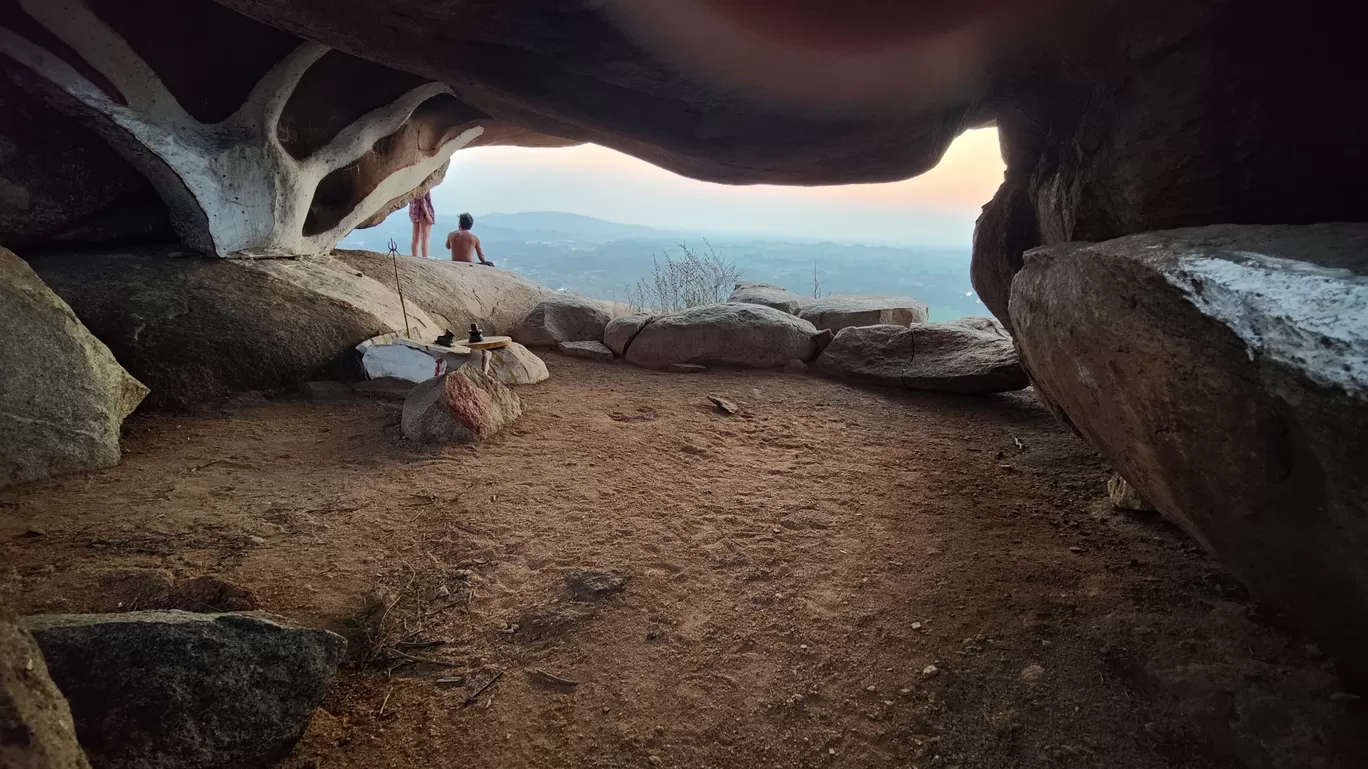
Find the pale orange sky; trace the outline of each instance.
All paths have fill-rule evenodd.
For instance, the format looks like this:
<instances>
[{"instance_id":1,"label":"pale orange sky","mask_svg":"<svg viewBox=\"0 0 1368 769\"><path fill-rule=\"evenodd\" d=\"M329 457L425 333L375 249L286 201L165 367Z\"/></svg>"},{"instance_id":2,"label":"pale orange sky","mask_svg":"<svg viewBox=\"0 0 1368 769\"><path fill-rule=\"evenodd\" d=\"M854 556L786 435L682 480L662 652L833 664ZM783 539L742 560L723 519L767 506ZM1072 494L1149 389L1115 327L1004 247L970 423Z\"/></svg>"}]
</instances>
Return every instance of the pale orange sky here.
<instances>
[{"instance_id":1,"label":"pale orange sky","mask_svg":"<svg viewBox=\"0 0 1368 769\"><path fill-rule=\"evenodd\" d=\"M968 246L975 218L1000 185L1004 171L995 128L970 131L959 137L936 168L917 178L896 183L831 187L729 186L691 180L595 144L565 149L479 148L457 152L445 182L433 192L435 206L441 214L540 211L564 211L616 221L668 228L784 233L854 242L893 242Z\"/></svg>"}]
</instances>

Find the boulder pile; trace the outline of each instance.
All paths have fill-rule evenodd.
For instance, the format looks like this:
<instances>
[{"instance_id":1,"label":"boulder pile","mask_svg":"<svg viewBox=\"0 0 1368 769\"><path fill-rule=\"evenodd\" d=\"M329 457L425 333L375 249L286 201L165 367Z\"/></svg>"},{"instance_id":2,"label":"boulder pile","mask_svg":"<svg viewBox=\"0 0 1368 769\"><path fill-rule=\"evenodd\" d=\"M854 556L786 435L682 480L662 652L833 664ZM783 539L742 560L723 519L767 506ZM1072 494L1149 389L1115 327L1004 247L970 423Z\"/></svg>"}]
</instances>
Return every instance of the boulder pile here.
<instances>
[{"instance_id":1,"label":"boulder pile","mask_svg":"<svg viewBox=\"0 0 1368 769\"><path fill-rule=\"evenodd\" d=\"M767 306L799 317L812 323L816 328L829 330L834 333L848 327L893 324L906 326L915 323L925 323L929 318L929 308L923 301L910 297L878 296L836 296L817 298L805 297L777 286L762 283L738 282L727 301Z\"/></svg>"}]
</instances>

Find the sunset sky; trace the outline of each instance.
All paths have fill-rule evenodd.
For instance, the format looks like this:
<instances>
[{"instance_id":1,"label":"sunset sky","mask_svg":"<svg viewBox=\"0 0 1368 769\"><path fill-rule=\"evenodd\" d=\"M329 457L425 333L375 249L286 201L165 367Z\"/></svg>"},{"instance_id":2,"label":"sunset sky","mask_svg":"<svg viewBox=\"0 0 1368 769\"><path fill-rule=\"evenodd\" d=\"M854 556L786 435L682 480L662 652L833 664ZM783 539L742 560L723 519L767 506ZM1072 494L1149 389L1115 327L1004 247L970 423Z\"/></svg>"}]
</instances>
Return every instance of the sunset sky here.
<instances>
[{"instance_id":1,"label":"sunset sky","mask_svg":"<svg viewBox=\"0 0 1368 769\"><path fill-rule=\"evenodd\" d=\"M969 246L975 218L1002 181L1003 169L995 128L970 131L957 139L937 168L917 178L897 183L833 187L727 186L690 180L615 151L592 145L565 149L477 148L456 153L445 182L432 192L438 214L454 215L466 210L475 215L537 211L563 211L615 221L667 228L790 234L849 242Z\"/></svg>"}]
</instances>

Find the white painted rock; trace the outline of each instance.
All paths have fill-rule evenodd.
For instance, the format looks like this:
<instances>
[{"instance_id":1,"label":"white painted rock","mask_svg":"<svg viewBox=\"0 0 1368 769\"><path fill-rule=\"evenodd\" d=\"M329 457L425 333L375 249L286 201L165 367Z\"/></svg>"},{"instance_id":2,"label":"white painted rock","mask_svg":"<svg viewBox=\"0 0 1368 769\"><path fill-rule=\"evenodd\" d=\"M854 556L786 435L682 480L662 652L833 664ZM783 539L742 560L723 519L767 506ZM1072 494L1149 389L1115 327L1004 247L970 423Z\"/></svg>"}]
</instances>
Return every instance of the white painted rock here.
<instances>
[{"instance_id":1,"label":"white painted rock","mask_svg":"<svg viewBox=\"0 0 1368 769\"><path fill-rule=\"evenodd\" d=\"M918 299L908 297L868 296L835 296L806 300L797 314L819 329L827 329L836 332L848 327L890 324L906 326L915 323L925 323L929 316L929 307Z\"/></svg>"},{"instance_id":2,"label":"white painted rock","mask_svg":"<svg viewBox=\"0 0 1368 769\"><path fill-rule=\"evenodd\" d=\"M89 332L65 302L52 292L25 262L6 249L0 248L0 415L0 487L61 474L110 467L120 460L120 432L123 421L147 395L147 389L120 366L109 349Z\"/></svg>"},{"instance_id":3,"label":"white painted rock","mask_svg":"<svg viewBox=\"0 0 1368 769\"><path fill-rule=\"evenodd\" d=\"M504 385L526 385L535 384L549 379L549 372L544 362L523 345L513 342L507 346L489 351L489 364L487 368L489 375Z\"/></svg>"},{"instance_id":4,"label":"white painted rock","mask_svg":"<svg viewBox=\"0 0 1368 769\"><path fill-rule=\"evenodd\" d=\"M817 359L816 366L822 373L842 379L876 385L971 394L984 394L1024 389L1029 383L1017 360L1012 340L990 320L974 318L934 324L884 325L844 328Z\"/></svg>"},{"instance_id":5,"label":"white painted rock","mask_svg":"<svg viewBox=\"0 0 1368 769\"><path fill-rule=\"evenodd\" d=\"M423 443L468 443L487 438L497 433L520 415L522 410L521 402L517 395L496 380L483 374L475 364L469 364L415 386L405 401L401 421L401 429L408 439Z\"/></svg>"},{"instance_id":6,"label":"white painted rock","mask_svg":"<svg viewBox=\"0 0 1368 769\"><path fill-rule=\"evenodd\" d=\"M608 303L570 294L555 294L539 300L528 315L518 324L511 334L514 340L529 346L555 347L559 342L597 340L603 340L605 327L613 317L611 307Z\"/></svg>"},{"instance_id":7,"label":"white painted rock","mask_svg":"<svg viewBox=\"0 0 1368 769\"><path fill-rule=\"evenodd\" d=\"M684 363L761 368L781 367L790 359L812 360L818 352L818 331L809 323L784 312L766 306L740 303L727 303L693 308L658 316L638 333L628 349L626 359L635 365L662 370L673 364Z\"/></svg>"},{"instance_id":8,"label":"white painted rock","mask_svg":"<svg viewBox=\"0 0 1368 769\"><path fill-rule=\"evenodd\" d=\"M576 342L561 342L558 346L559 351L563 354L573 357L599 362L610 363L614 360L614 354L606 345L597 341L580 341Z\"/></svg>"},{"instance_id":9,"label":"white painted rock","mask_svg":"<svg viewBox=\"0 0 1368 769\"><path fill-rule=\"evenodd\" d=\"M783 288L769 284L750 282L738 282L728 300L729 302L755 304L770 307L792 315L797 315L804 305L812 300Z\"/></svg>"},{"instance_id":10,"label":"white painted rock","mask_svg":"<svg viewBox=\"0 0 1368 769\"><path fill-rule=\"evenodd\" d=\"M654 318L654 314L637 312L619 316L612 319L606 326L604 332L604 343L616 356L623 357L635 336Z\"/></svg>"},{"instance_id":11,"label":"white painted rock","mask_svg":"<svg viewBox=\"0 0 1368 769\"><path fill-rule=\"evenodd\" d=\"M357 350L362 353L362 364L368 379L400 379L415 383L434 378L474 360L479 360L479 354L459 345L450 347L419 342L390 333L369 339L357 346Z\"/></svg>"}]
</instances>

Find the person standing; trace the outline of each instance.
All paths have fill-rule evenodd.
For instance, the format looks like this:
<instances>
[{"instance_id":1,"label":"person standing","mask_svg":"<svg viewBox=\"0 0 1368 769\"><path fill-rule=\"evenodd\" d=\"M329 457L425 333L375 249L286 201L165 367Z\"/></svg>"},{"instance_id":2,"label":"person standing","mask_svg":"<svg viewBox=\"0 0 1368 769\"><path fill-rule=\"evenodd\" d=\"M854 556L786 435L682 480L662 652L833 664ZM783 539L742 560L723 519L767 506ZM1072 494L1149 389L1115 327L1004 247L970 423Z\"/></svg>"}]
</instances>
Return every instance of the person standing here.
<instances>
[{"instance_id":1,"label":"person standing","mask_svg":"<svg viewBox=\"0 0 1368 769\"><path fill-rule=\"evenodd\" d=\"M411 255L417 258L420 254L424 258L430 258L430 240L432 227L435 223L435 212L429 191L411 201L409 205L409 214L413 228Z\"/></svg>"}]
</instances>

